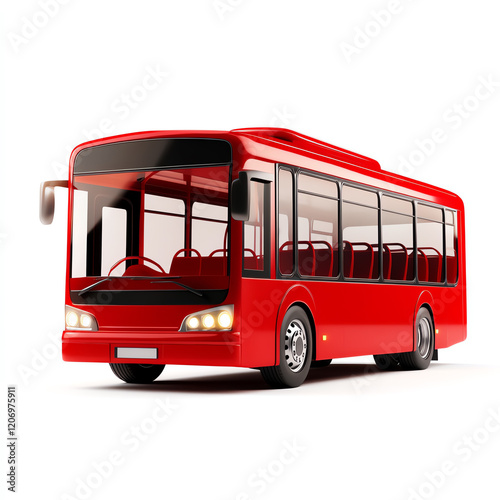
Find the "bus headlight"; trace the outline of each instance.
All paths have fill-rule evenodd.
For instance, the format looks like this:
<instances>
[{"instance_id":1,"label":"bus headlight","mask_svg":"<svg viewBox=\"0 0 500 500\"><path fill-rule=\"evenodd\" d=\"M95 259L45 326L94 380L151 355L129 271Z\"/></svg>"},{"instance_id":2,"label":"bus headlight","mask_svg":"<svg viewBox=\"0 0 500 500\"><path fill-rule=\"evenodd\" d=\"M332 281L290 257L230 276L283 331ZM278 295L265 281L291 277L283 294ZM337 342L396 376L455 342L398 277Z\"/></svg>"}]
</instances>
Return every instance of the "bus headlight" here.
<instances>
[{"instance_id":1,"label":"bus headlight","mask_svg":"<svg viewBox=\"0 0 500 500\"><path fill-rule=\"evenodd\" d=\"M197 312L186 316L182 322L179 331L183 332L194 331L226 331L231 330L233 324L234 310L234 305L227 305Z\"/></svg>"},{"instance_id":2,"label":"bus headlight","mask_svg":"<svg viewBox=\"0 0 500 500\"><path fill-rule=\"evenodd\" d=\"M215 323L214 317L210 314L205 314L202 318L202 322L203 328L208 329L210 329L214 327Z\"/></svg>"},{"instance_id":3,"label":"bus headlight","mask_svg":"<svg viewBox=\"0 0 500 500\"><path fill-rule=\"evenodd\" d=\"M199 328L200 323L199 319L195 316L191 316L188 320L187 323L187 327L190 329L195 330Z\"/></svg>"},{"instance_id":4,"label":"bus headlight","mask_svg":"<svg viewBox=\"0 0 500 500\"><path fill-rule=\"evenodd\" d=\"M80 310L70 306L66 306L66 313L65 317L66 321L66 329L73 330L82 330L97 331L98 327L97 322L94 316L85 311Z\"/></svg>"},{"instance_id":5,"label":"bus headlight","mask_svg":"<svg viewBox=\"0 0 500 500\"><path fill-rule=\"evenodd\" d=\"M79 318L77 313L73 311L69 311L66 315L66 325L70 327L77 327L79 322Z\"/></svg>"},{"instance_id":6,"label":"bus headlight","mask_svg":"<svg viewBox=\"0 0 500 500\"><path fill-rule=\"evenodd\" d=\"M230 328L232 324L232 317L230 313L226 311L222 311L218 316L217 320L219 327L223 328L224 329Z\"/></svg>"},{"instance_id":7,"label":"bus headlight","mask_svg":"<svg viewBox=\"0 0 500 500\"><path fill-rule=\"evenodd\" d=\"M80 325L84 328L90 328L91 326L92 321L91 317L87 314L82 314L80 317Z\"/></svg>"}]
</instances>

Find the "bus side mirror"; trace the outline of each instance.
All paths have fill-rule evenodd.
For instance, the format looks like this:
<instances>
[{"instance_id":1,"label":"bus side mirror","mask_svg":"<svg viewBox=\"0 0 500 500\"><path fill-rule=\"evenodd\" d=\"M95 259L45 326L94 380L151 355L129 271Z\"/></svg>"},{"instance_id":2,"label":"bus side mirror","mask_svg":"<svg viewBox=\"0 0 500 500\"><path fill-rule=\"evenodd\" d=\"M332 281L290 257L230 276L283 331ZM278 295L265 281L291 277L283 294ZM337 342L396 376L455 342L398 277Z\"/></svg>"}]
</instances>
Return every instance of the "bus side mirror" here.
<instances>
[{"instance_id":1,"label":"bus side mirror","mask_svg":"<svg viewBox=\"0 0 500 500\"><path fill-rule=\"evenodd\" d=\"M248 221L250 216L250 197L249 182L252 180L259 182L268 183L272 182L273 176L267 173L253 170L249 170L239 172L239 177L233 181L231 188L231 214L234 220L243 221Z\"/></svg>"},{"instance_id":2,"label":"bus side mirror","mask_svg":"<svg viewBox=\"0 0 500 500\"><path fill-rule=\"evenodd\" d=\"M54 214L55 206L55 200L54 187L63 187L68 188L68 181L46 181L41 184L40 189L40 205L39 214L40 220L43 224L48 225L52 223Z\"/></svg>"},{"instance_id":3,"label":"bus side mirror","mask_svg":"<svg viewBox=\"0 0 500 500\"><path fill-rule=\"evenodd\" d=\"M239 178L233 181L231 189L231 214L234 219L240 221L249 221L250 206L249 189L247 172L243 171L239 173Z\"/></svg>"}]
</instances>

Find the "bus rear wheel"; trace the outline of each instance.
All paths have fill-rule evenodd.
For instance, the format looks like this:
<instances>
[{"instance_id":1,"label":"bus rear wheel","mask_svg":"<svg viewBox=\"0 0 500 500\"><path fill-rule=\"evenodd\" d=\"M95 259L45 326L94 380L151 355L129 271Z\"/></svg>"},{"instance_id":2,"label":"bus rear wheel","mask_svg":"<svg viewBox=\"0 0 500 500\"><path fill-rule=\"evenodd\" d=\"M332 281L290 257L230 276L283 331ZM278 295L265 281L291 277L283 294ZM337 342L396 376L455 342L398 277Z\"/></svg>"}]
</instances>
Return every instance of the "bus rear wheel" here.
<instances>
[{"instance_id":1,"label":"bus rear wheel","mask_svg":"<svg viewBox=\"0 0 500 500\"><path fill-rule=\"evenodd\" d=\"M153 364L149 365L126 363L110 363L111 369L116 376L127 383L146 384L151 383L161 374L165 366L160 364Z\"/></svg>"},{"instance_id":2,"label":"bus rear wheel","mask_svg":"<svg viewBox=\"0 0 500 500\"><path fill-rule=\"evenodd\" d=\"M426 307L421 307L416 317L415 321L416 349L412 352L400 353L398 356L401 366L408 370L422 370L429 367L434 352L435 344L434 331L435 333L434 324L430 312Z\"/></svg>"},{"instance_id":3,"label":"bus rear wheel","mask_svg":"<svg viewBox=\"0 0 500 500\"><path fill-rule=\"evenodd\" d=\"M312 351L312 341L311 326L308 318L303 309L297 306L293 306L288 310L283 319L280 331L280 364L276 366L264 367L260 368L261 373L265 381L271 386L275 388L289 388L296 387L302 384L307 376L311 365Z\"/></svg>"}]
</instances>

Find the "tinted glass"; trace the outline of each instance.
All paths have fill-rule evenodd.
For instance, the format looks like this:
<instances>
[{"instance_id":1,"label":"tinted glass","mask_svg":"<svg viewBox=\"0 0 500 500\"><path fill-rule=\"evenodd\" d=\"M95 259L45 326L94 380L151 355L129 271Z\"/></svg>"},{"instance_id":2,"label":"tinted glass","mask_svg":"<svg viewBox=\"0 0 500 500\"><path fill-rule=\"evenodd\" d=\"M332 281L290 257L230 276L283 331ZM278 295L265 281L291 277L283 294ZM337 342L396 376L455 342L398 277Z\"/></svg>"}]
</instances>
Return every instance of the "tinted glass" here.
<instances>
[{"instance_id":1,"label":"tinted glass","mask_svg":"<svg viewBox=\"0 0 500 500\"><path fill-rule=\"evenodd\" d=\"M188 138L159 138L120 142L91 147L79 152L74 162L74 174L83 174L115 171L138 170L153 170L171 167L208 165L213 164L230 164L232 160L231 146L227 141L216 139Z\"/></svg>"}]
</instances>

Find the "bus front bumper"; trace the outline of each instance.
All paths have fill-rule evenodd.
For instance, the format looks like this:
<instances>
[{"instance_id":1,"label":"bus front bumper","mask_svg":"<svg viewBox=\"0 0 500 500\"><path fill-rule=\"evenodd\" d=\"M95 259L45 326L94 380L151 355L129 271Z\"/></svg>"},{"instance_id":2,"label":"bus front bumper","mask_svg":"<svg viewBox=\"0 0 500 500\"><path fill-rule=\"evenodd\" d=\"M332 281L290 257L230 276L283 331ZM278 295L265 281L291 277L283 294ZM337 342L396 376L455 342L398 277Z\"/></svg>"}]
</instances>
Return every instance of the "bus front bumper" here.
<instances>
[{"instance_id":1,"label":"bus front bumper","mask_svg":"<svg viewBox=\"0 0 500 500\"><path fill-rule=\"evenodd\" d=\"M193 332L187 333L177 332L173 333L157 332L132 332L70 331L64 330L62 337L62 356L64 361L86 362L161 364L201 365L212 366L241 366L241 345L239 332ZM123 357L124 352L138 357Z\"/></svg>"}]
</instances>

